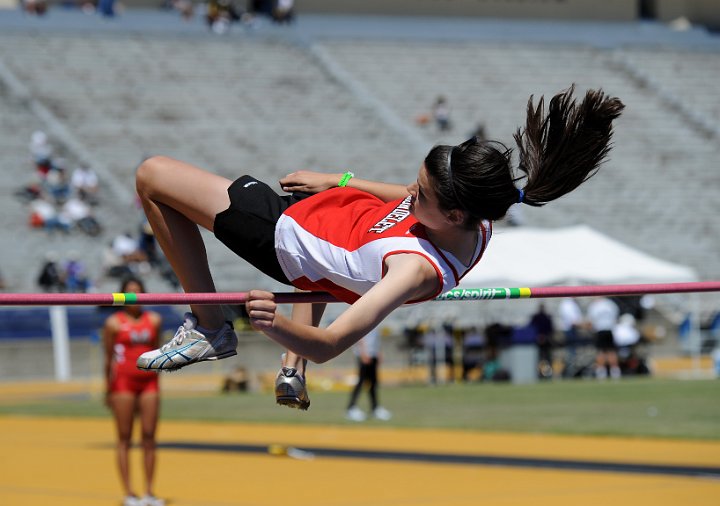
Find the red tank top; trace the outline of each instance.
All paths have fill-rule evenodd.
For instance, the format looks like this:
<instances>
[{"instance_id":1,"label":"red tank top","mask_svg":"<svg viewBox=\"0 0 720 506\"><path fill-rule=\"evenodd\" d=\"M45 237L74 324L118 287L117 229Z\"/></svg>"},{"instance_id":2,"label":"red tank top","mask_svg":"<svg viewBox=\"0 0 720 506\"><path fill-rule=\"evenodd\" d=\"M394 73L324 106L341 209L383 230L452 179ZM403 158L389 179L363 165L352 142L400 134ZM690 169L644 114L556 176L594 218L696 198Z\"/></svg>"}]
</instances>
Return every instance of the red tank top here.
<instances>
[{"instance_id":1,"label":"red tank top","mask_svg":"<svg viewBox=\"0 0 720 506\"><path fill-rule=\"evenodd\" d=\"M119 323L119 328L113 344L113 361L115 374L120 373L138 375L145 375L149 372L136 369L136 360L141 354L155 349L158 345L158 333L149 312L145 311L141 313L140 317L137 321L124 311L119 311L115 315ZM150 371L150 375L157 374Z\"/></svg>"},{"instance_id":2,"label":"red tank top","mask_svg":"<svg viewBox=\"0 0 720 506\"><path fill-rule=\"evenodd\" d=\"M282 269L294 286L306 290L327 291L343 301L351 304L383 278L383 261L390 255L408 253L420 255L427 259L436 270L440 287L437 294L455 287L459 281L480 259L491 238L492 222L484 221L479 224L479 237L472 260L469 265L464 265L450 253L435 246L428 238L424 228L410 212L410 197L386 203L371 194L352 188L335 188L318 193L289 207L280 218L276 226L275 241L276 253Z\"/></svg>"}]
</instances>

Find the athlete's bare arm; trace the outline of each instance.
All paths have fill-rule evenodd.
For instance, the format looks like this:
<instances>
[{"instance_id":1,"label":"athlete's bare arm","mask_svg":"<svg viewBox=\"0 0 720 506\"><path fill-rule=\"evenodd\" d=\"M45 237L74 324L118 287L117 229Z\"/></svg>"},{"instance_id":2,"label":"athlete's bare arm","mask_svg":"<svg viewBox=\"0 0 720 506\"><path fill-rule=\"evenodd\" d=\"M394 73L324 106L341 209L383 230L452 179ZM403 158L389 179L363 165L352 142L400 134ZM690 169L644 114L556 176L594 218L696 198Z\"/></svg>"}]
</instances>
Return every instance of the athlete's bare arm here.
<instances>
[{"instance_id":1,"label":"athlete's bare arm","mask_svg":"<svg viewBox=\"0 0 720 506\"><path fill-rule=\"evenodd\" d=\"M339 173L334 174L322 173L310 171L299 171L289 174L280 180L280 184L283 190L287 192L301 192L314 194L330 188L337 187L343 174ZM366 180L353 177L348 183L347 187L356 188L369 193L377 197L386 202L403 198L409 195L406 185L385 183Z\"/></svg>"},{"instance_id":2,"label":"athlete's bare arm","mask_svg":"<svg viewBox=\"0 0 720 506\"><path fill-rule=\"evenodd\" d=\"M395 309L408 301L430 297L437 292L439 282L436 271L426 259L414 254L403 254L390 257L386 260L387 271L383 279L344 312L326 328L318 328L299 324L277 313L277 307L270 292L254 290L250 292L246 307L249 313L252 326L283 346L297 354L314 362L321 363L336 357L378 325Z\"/></svg>"}]
</instances>

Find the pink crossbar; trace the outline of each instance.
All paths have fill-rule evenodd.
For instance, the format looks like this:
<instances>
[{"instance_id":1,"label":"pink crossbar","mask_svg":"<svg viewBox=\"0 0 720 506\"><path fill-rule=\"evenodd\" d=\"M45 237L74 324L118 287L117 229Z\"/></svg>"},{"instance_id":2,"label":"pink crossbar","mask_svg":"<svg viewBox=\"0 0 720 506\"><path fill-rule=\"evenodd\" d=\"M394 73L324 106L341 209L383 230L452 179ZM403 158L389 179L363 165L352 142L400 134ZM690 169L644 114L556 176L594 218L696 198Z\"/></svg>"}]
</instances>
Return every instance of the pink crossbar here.
<instances>
[{"instance_id":1,"label":"pink crossbar","mask_svg":"<svg viewBox=\"0 0 720 506\"><path fill-rule=\"evenodd\" d=\"M222 304L235 305L244 304L248 297L248 292L227 292L223 293L141 293L137 294L103 293L80 294L74 293L0 293L0 306L113 306L119 306L135 304L148 305L215 305ZM700 282L580 286L564 286L521 288L527 294L522 298L547 298L570 297L609 296L678 293L705 292L720 292L720 281ZM333 296L324 292L274 293L277 303L328 303L339 302ZM464 297L454 297L446 300L464 300Z\"/></svg>"}]
</instances>

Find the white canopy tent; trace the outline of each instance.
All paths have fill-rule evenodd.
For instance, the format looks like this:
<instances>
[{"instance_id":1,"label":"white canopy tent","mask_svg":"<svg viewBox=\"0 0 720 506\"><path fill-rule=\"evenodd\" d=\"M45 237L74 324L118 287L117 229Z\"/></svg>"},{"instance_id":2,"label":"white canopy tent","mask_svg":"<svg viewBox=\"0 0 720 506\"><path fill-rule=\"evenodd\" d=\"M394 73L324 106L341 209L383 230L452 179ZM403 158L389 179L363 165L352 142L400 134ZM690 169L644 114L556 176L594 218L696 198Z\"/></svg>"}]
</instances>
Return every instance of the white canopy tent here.
<instances>
[{"instance_id":1,"label":"white canopy tent","mask_svg":"<svg viewBox=\"0 0 720 506\"><path fill-rule=\"evenodd\" d=\"M470 288L485 287L527 287L553 285L656 283L697 281L698 275L692 268L662 260L623 244L585 225L557 229L521 228L497 229L483 258L461 281L460 287Z\"/></svg>"},{"instance_id":2,"label":"white canopy tent","mask_svg":"<svg viewBox=\"0 0 720 506\"><path fill-rule=\"evenodd\" d=\"M591 285L682 282L698 281L698 275L693 268L663 260L628 246L584 225L557 229L513 228L496 230L484 258L461 280L460 288L507 287L535 287L553 285ZM681 298L682 310L698 315L697 297L693 294ZM516 315L525 312L524 319L528 317L531 309L537 305L537 301L523 307L519 300L507 301ZM695 356L699 353L700 341L699 328L694 328L687 344ZM488 311L496 318L501 319L505 309L500 305L486 305L476 305L476 310ZM473 310L457 314L460 320Z\"/></svg>"}]
</instances>

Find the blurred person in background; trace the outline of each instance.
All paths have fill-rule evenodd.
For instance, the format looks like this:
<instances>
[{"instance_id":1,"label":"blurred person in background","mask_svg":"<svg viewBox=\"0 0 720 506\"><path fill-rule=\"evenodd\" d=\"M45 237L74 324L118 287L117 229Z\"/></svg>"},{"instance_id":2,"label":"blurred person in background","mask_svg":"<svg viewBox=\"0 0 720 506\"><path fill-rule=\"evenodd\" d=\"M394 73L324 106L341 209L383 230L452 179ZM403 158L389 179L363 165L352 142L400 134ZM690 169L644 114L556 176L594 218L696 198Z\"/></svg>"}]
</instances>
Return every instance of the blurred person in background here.
<instances>
[{"instance_id":1,"label":"blurred person in background","mask_svg":"<svg viewBox=\"0 0 720 506\"><path fill-rule=\"evenodd\" d=\"M141 354L158 347L162 324L162 318L158 313L144 309L139 305L128 305L108 317L102 331L105 354L106 404L112 410L117 432L117 463L125 496L122 506L163 506L165 501L154 496L153 487L156 464L156 434L160 404L158 374L139 370L135 366L135 361ZM136 413L139 417L145 482L145 495L141 498L136 495L131 485L129 463L129 454ZM120 293L144 293L146 288L139 278L127 277L120 286Z\"/></svg>"},{"instance_id":2,"label":"blurred person in background","mask_svg":"<svg viewBox=\"0 0 720 506\"><path fill-rule=\"evenodd\" d=\"M47 252L42 266L37 279L37 283L44 292L65 292L65 287L64 273L63 271L58 263L58 258L55 252Z\"/></svg>"},{"instance_id":3,"label":"blurred person in background","mask_svg":"<svg viewBox=\"0 0 720 506\"><path fill-rule=\"evenodd\" d=\"M72 293L87 293L91 287L91 282L88 276L86 268L83 262L80 260L78 252L72 250L68 255L68 259L65 263L64 268L65 273L64 277L65 281L65 291Z\"/></svg>"},{"instance_id":4,"label":"blurred person in background","mask_svg":"<svg viewBox=\"0 0 720 506\"><path fill-rule=\"evenodd\" d=\"M577 348L580 335L580 331L584 323L584 318L582 310L576 300L572 298L563 298L560 303L558 309L558 315L560 322L560 328L564 337L564 348L565 350L563 375L567 375L574 364L576 357Z\"/></svg>"},{"instance_id":5,"label":"blurred person in background","mask_svg":"<svg viewBox=\"0 0 720 506\"><path fill-rule=\"evenodd\" d=\"M91 205L97 205L97 194L99 186L99 182L96 172L87 164L82 162L73 172L70 179L70 183L74 193L79 199Z\"/></svg>"},{"instance_id":6,"label":"blurred person in background","mask_svg":"<svg viewBox=\"0 0 720 506\"><path fill-rule=\"evenodd\" d=\"M56 204L63 204L70 197L71 191L71 186L67 175L66 166L66 160L59 158L53 162L42 183L42 187L51 200Z\"/></svg>"},{"instance_id":7,"label":"blurred person in background","mask_svg":"<svg viewBox=\"0 0 720 506\"><path fill-rule=\"evenodd\" d=\"M535 331L539 355L539 374L541 378L551 378L553 375L553 354L552 354L554 330L554 325L550 315L546 312L544 303L539 303L537 311L531 316L530 325Z\"/></svg>"},{"instance_id":8,"label":"blurred person in background","mask_svg":"<svg viewBox=\"0 0 720 506\"><path fill-rule=\"evenodd\" d=\"M52 161L51 161L53 150L52 146L49 142L47 134L44 132L39 130L32 133L29 148L38 176L42 181L52 166Z\"/></svg>"},{"instance_id":9,"label":"blurred person in background","mask_svg":"<svg viewBox=\"0 0 720 506\"><path fill-rule=\"evenodd\" d=\"M276 0L272 12L272 18L274 22L279 23L290 23L295 20L294 0Z\"/></svg>"},{"instance_id":10,"label":"blurred person in background","mask_svg":"<svg viewBox=\"0 0 720 506\"><path fill-rule=\"evenodd\" d=\"M433 322L423 336L423 342L426 352L429 377L429 382L434 385L438 383L438 364L445 367L445 382L453 382L455 378L454 371L454 325L452 321L447 320L442 322Z\"/></svg>"},{"instance_id":11,"label":"blurred person in background","mask_svg":"<svg viewBox=\"0 0 720 506\"><path fill-rule=\"evenodd\" d=\"M446 98L441 95L436 100L432 107L432 115L437 127L441 131L446 131L450 130L452 126L450 118L450 109Z\"/></svg>"},{"instance_id":12,"label":"blurred person in background","mask_svg":"<svg viewBox=\"0 0 720 506\"><path fill-rule=\"evenodd\" d=\"M392 415L387 409L379 405L378 398L378 372L381 359L381 341L379 332L377 328L371 331L353 346L358 365L358 380L351 394L346 415L347 419L358 422L366 420L367 416L357 403L362 388L366 384L369 397L372 416L379 420L389 420Z\"/></svg>"},{"instance_id":13,"label":"blurred person in background","mask_svg":"<svg viewBox=\"0 0 720 506\"><path fill-rule=\"evenodd\" d=\"M610 375L613 379L617 379L621 377L621 372L618 361L617 348L614 339L613 330L618 322L619 312L619 308L613 301L606 297L599 297L594 299L589 305L587 311L587 316L595 335L596 358L595 369L595 376L599 379L605 379L608 375L608 369Z\"/></svg>"}]
</instances>

